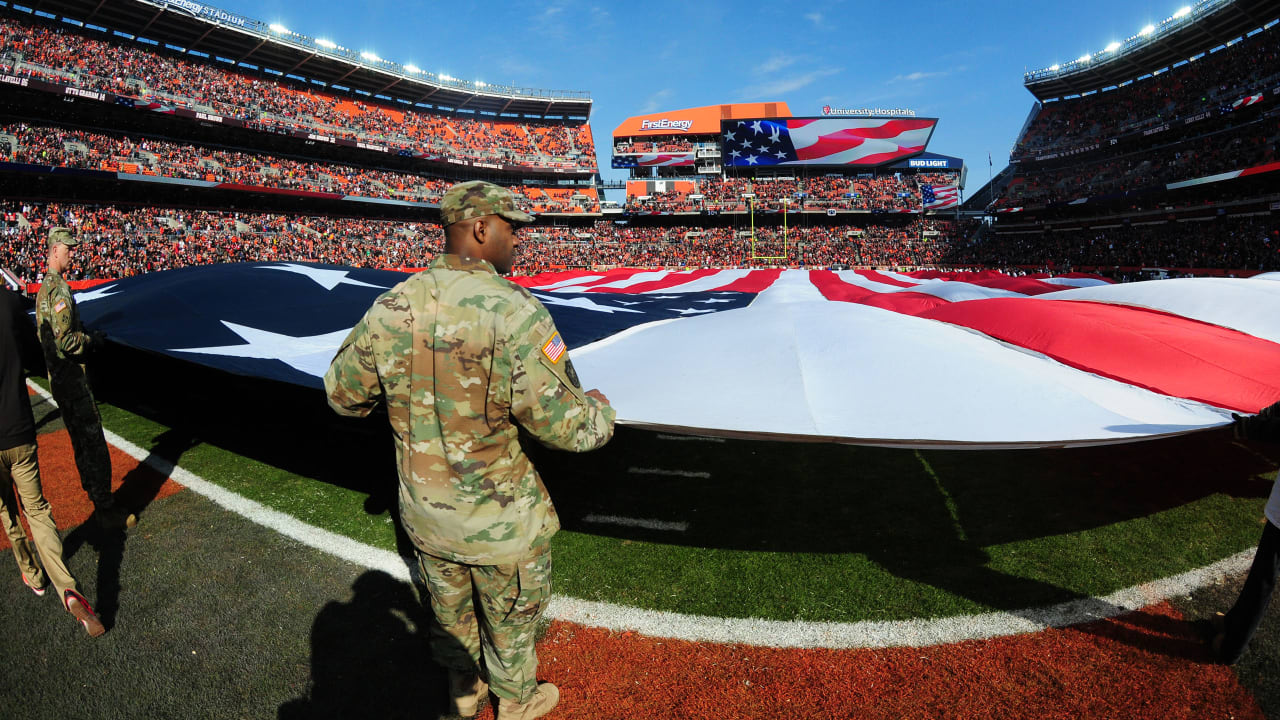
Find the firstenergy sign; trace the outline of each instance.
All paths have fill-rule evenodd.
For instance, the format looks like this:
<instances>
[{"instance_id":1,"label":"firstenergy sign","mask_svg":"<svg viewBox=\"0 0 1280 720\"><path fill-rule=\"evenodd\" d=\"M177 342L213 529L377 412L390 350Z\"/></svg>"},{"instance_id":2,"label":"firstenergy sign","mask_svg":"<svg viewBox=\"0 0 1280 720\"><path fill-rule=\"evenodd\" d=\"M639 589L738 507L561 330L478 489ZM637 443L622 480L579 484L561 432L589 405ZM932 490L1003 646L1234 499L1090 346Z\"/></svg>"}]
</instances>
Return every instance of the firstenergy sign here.
<instances>
[{"instance_id":1,"label":"firstenergy sign","mask_svg":"<svg viewBox=\"0 0 1280 720\"><path fill-rule=\"evenodd\" d=\"M693 120L673 120L664 118L656 120L643 120L639 129L643 131L650 130L666 130L686 132L692 128Z\"/></svg>"}]
</instances>

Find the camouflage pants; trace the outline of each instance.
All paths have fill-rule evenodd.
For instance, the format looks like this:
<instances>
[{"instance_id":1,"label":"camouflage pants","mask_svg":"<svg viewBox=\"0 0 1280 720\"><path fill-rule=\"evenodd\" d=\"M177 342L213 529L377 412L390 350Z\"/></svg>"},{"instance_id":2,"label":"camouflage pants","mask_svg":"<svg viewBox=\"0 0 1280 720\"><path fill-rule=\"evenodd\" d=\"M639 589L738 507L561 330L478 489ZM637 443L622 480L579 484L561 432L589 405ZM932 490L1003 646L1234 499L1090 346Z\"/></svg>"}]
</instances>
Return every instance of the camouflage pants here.
<instances>
[{"instance_id":1,"label":"camouflage pants","mask_svg":"<svg viewBox=\"0 0 1280 720\"><path fill-rule=\"evenodd\" d=\"M520 702L526 702L536 689L537 658L535 648L535 632L551 590L551 557L548 549L513 565L477 566L460 564L419 552L418 561L438 624L431 627L430 640L434 659L447 668L463 672L487 671L488 682L493 693L499 697Z\"/></svg>"},{"instance_id":2,"label":"camouflage pants","mask_svg":"<svg viewBox=\"0 0 1280 720\"><path fill-rule=\"evenodd\" d=\"M54 395L69 434L82 487L97 509L103 510L113 507L114 501L111 490L111 464L109 451L104 436L98 409L91 393L75 393L67 397L55 390Z\"/></svg>"}]
</instances>

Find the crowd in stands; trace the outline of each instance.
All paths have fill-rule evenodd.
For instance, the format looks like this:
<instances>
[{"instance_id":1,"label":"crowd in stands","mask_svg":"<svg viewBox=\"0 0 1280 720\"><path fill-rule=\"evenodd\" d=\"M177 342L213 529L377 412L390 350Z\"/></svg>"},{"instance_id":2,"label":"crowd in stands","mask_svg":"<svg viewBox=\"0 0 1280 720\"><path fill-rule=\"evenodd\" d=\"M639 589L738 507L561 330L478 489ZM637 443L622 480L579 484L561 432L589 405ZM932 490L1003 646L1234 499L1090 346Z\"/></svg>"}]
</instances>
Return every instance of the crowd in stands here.
<instances>
[{"instance_id":1,"label":"crowd in stands","mask_svg":"<svg viewBox=\"0 0 1280 720\"><path fill-rule=\"evenodd\" d=\"M1113 90L1073 99L1045 103L1014 150L1014 159L1077 148L1130 132L1159 125L1172 119L1189 117L1202 112L1212 112L1258 90L1271 90L1280 78L1280 31L1273 27L1225 48L1165 72Z\"/></svg>"},{"instance_id":2,"label":"crowd in stands","mask_svg":"<svg viewBox=\"0 0 1280 720\"><path fill-rule=\"evenodd\" d=\"M1280 117L1263 117L1238 127L1144 151L1092 160L1083 159L1079 162L1053 168L1032 164L1020 169L996 201L995 208L1033 206L1162 185L1270 163L1280 158Z\"/></svg>"},{"instance_id":3,"label":"crowd in stands","mask_svg":"<svg viewBox=\"0 0 1280 720\"><path fill-rule=\"evenodd\" d=\"M1263 271L1280 271L1280 223L1273 217L1223 217L1202 220L1090 229L1056 230L1049 232L1009 232L987 233L979 243L954 242L950 253L943 258L945 263L991 267L1038 266L1060 269L1103 267L1252 270Z\"/></svg>"},{"instance_id":4,"label":"crowd in stands","mask_svg":"<svg viewBox=\"0 0 1280 720\"><path fill-rule=\"evenodd\" d=\"M569 168L593 172L598 166L589 125L567 126L465 119L377 105L359 100L294 89L270 79L256 78L212 65L174 57L119 41L107 41L0 17L0 71L166 104L195 109L245 121L252 127L297 129L448 157L535 168Z\"/></svg>"},{"instance_id":5,"label":"crowd in stands","mask_svg":"<svg viewBox=\"0 0 1280 720\"><path fill-rule=\"evenodd\" d=\"M416 175L299 160L136 137L116 136L58 127L13 123L0 125L0 160L20 163L96 169L110 171L364 197L436 203L453 181ZM563 188L533 188L518 186L511 188L527 200L526 207L535 212L600 212L594 187L581 193Z\"/></svg>"},{"instance_id":6,"label":"crowd in stands","mask_svg":"<svg viewBox=\"0 0 1280 720\"><path fill-rule=\"evenodd\" d=\"M669 191L650 194L643 199L628 196L626 210L633 212L697 212L707 210L726 212L747 212L754 203L754 210L781 210L785 206L790 211L824 209L895 212L919 210L921 203L921 183L938 186L955 184L954 175L938 174L920 175L894 174L868 177L828 176L784 179L731 177L702 180L689 192ZM689 195L701 195L700 200Z\"/></svg>"},{"instance_id":7,"label":"crowd in stands","mask_svg":"<svg viewBox=\"0 0 1280 720\"><path fill-rule=\"evenodd\" d=\"M691 141L678 139L661 139L663 140L647 141L617 142L614 146L613 154L627 154L673 152L694 152L695 148Z\"/></svg>"},{"instance_id":8,"label":"crowd in stands","mask_svg":"<svg viewBox=\"0 0 1280 720\"><path fill-rule=\"evenodd\" d=\"M82 205L5 202L0 204L4 219L0 227L0 267L6 267L28 282L38 282L45 265L45 237L50 226L70 226L84 242L76 258L74 278L117 278L183 266L240 261L307 261L380 268L423 267L442 250L443 234L437 224L351 218ZM952 224L932 219L895 226L789 228L784 239L781 228L756 228L754 239L748 229L685 227L661 228L621 225L608 221L573 228L536 225L526 229L516 255L516 272L526 274L562 267L829 267L835 265L915 266L935 264L946 254Z\"/></svg>"}]
</instances>

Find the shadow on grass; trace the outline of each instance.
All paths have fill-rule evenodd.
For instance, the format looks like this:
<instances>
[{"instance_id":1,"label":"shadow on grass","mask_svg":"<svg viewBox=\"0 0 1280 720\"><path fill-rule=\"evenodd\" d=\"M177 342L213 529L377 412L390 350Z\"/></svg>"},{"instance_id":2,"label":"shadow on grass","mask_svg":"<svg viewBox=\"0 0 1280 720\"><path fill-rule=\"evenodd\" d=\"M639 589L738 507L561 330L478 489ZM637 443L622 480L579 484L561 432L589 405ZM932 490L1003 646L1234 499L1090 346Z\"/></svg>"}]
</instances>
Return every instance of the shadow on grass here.
<instances>
[{"instance_id":1,"label":"shadow on grass","mask_svg":"<svg viewBox=\"0 0 1280 720\"><path fill-rule=\"evenodd\" d=\"M357 577L350 601L326 603L313 623L311 635L311 675L306 695L286 702L277 710L280 720L339 718L434 718L445 715L450 709L445 672L431 660L427 643L428 615L409 586L380 571L368 571Z\"/></svg>"},{"instance_id":2,"label":"shadow on grass","mask_svg":"<svg viewBox=\"0 0 1280 720\"><path fill-rule=\"evenodd\" d=\"M1097 529L1171 510L1219 494L1237 497L1265 497L1266 487L1254 478L1277 467L1274 461L1233 444L1226 431L1207 431L1174 438L1092 448L991 451L922 451L826 444L678 437L621 427L608 447L579 456L525 443L551 493L565 529L621 539L741 551L828 554L860 553L899 578L932 586L992 609L1021 613L1036 623L1043 618L1034 609L1071 601L1106 617L1124 611L1063 587L995 569L985 548ZM396 505L394 455L384 415L357 422L336 417L328 408L321 391L246 379L134 352L120 356L121 377L154 377L147 387L118 386L110 401L236 453L318 480L367 493L366 510L374 514ZM1195 649L1161 639L1179 635L1157 618L1108 624L1109 632L1131 635L1134 644L1194 655ZM179 399L170 390L184 388Z\"/></svg>"}]
</instances>

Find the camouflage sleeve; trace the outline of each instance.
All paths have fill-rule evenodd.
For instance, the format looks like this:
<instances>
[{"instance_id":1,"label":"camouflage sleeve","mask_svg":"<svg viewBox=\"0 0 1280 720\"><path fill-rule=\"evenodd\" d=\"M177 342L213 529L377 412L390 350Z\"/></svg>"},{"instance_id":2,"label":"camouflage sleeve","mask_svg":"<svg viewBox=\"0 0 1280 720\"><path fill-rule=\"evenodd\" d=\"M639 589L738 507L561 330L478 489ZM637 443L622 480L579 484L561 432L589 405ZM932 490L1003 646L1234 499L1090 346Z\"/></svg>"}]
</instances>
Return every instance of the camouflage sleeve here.
<instances>
[{"instance_id":1,"label":"camouflage sleeve","mask_svg":"<svg viewBox=\"0 0 1280 720\"><path fill-rule=\"evenodd\" d=\"M612 437L616 412L611 406L585 395L569 357L568 351L547 310L535 301L535 310L516 319L517 326L510 336L513 366L512 387L512 413L520 424L542 443L551 447L578 452L588 451L602 446Z\"/></svg>"},{"instance_id":2,"label":"camouflage sleeve","mask_svg":"<svg viewBox=\"0 0 1280 720\"><path fill-rule=\"evenodd\" d=\"M351 331L343 342L331 363L323 379L329 405L339 415L366 417L376 405L383 401L384 395L376 369L374 352L370 341L368 327L369 317L367 313Z\"/></svg>"},{"instance_id":3,"label":"camouflage sleeve","mask_svg":"<svg viewBox=\"0 0 1280 720\"><path fill-rule=\"evenodd\" d=\"M55 289L48 298L49 309L47 319L58 349L67 357L79 360L92 348L93 340L73 323L73 300L69 290L64 286Z\"/></svg>"}]
</instances>

